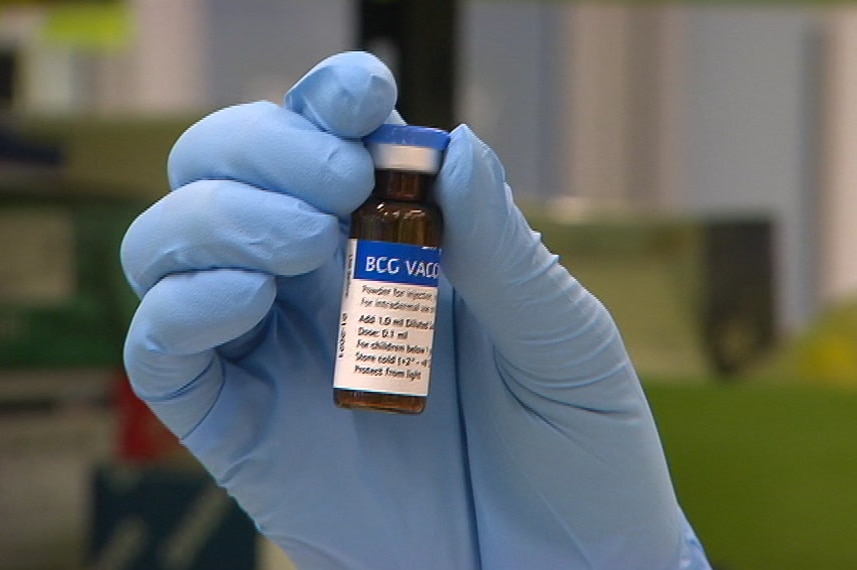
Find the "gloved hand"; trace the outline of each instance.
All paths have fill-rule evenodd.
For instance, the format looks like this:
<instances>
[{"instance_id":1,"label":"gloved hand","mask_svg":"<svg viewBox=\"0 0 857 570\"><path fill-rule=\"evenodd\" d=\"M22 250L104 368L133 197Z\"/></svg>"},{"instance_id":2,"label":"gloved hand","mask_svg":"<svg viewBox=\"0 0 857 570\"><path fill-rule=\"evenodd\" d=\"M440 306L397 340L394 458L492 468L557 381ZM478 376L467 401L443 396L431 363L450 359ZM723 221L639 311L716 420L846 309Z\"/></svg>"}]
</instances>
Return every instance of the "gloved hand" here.
<instances>
[{"instance_id":1,"label":"gloved hand","mask_svg":"<svg viewBox=\"0 0 857 570\"><path fill-rule=\"evenodd\" d=\"M709 567L676 501L657 434L642 391L614 323L600 303L574 280L531 230L514 204L498 159L465 125L454 130L435 192L446 221L431 392L426 412L419 416L399 416L334 408L331 385L348 216L369 195L373 182L373 162L359 139L387 120L397 121L395 84L389 71L374 56L352 52L331 57L314 68L287 93L284 106L259 102L228 108L199 121L179 139L168 161L172 192L135 220L123 243L122 260L129 281L142 300L127 337L125 364L136 391L252 517L260 529L305 569L547 569L668 570Z\"/></svg>"}]
</instances>

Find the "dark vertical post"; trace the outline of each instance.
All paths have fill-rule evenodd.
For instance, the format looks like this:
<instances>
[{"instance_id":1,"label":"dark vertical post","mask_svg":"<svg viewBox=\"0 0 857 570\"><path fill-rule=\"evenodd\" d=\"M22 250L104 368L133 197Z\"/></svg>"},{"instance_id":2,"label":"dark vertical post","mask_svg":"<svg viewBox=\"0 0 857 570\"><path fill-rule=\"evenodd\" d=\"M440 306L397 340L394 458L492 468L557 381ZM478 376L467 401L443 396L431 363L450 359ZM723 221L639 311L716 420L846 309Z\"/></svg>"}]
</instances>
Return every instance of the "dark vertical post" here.
<instances>
[{"instance_id":1,"label":"dark vertical post","mask_svg":"<svg viewBox=\"0 0 857 570\"><path fill-rule=\"evenodd\" d=\"M15 50L8 48L0 48L0 111L6 111L12 108L16 94L16 82L18 78L18 55Z\"/></svg>"},{"instance_id":2,"label":"dark vertical post","mask_svg":"<svg viewBox=\"0 0 857 570\"><path fill-rule=\"evenodd\" d=\"M412 124L451 129L457 124L454 116L455 84L457 0L358 0L358 44L360 48L376 53L392 67L399 85L399 99L397 107L405 119Z\"/></svg>"}]
</instances>

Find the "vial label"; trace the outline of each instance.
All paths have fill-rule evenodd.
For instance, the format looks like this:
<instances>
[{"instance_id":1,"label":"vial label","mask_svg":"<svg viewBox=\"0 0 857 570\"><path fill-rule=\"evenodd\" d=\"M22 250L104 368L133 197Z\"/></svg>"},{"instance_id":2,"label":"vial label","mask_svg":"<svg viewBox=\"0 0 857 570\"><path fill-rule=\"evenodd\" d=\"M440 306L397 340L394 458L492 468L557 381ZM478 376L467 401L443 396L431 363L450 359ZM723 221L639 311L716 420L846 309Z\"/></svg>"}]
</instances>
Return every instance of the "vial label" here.
<instances>
[{"instance_id":1,"label":"vial label","mask_svg":"<svg viewBox=\"0 0 857 570\"><path fill-rule=\"evenodd\" d=\"M346 259L346 272L339 327L334 388L416 396L428 396L436 308L440 252L439 248L397 243L351 239L348 244Z\"/></svg>"}]
</instances>

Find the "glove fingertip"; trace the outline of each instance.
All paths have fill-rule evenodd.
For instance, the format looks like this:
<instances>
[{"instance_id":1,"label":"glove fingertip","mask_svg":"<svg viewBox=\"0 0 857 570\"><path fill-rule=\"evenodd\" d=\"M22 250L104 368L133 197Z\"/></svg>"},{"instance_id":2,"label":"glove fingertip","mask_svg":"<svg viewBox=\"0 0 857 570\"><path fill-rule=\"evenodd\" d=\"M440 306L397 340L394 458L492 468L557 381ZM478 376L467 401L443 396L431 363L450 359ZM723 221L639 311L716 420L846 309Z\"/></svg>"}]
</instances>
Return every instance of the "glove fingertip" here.
<instances>
[{"instance_id":1,"label":"glove fingertip","mask_svg":"<svg viewBox=\"0 0 857 570\"><path fill-rule=\"evenodd\" d=\"M311 69L285 96L285 104L287 108L302 115L327 132L346 138L358 138L364 136L378 127L391 115L397 96L397 87L392 73L380 59L366 52L345 52L329 57Z\"/></svg>"},{"instance_id":2,"label":"glove fingertip","mask_svg":"<svg viewBox=\"0 0 857 570\"><path fill-rule=\"evenodd\" d=\"M438 175L435 190L436 198L444 213L445 218L449 217L453 220L457 217L461 217L464 224L469 225L472 216L491 211L497 206L505 207L508 198L503 167L494 152L466 125L461 124L451 132L451 140L446 152L442 168Z\"/></svg>"},{"instance_id":3,"label":"glove fingertip","mask_svg":"<svg viewBox=\"0 0 857 570\"><path fill-rule=\"evenodd\" d=\"M124 236L120 245L119 256L120 265L122 269L127 282L137 297L142 298L146 289L141 283L139 267L144 264L140 261L141 256L138 252L143 249L139 239L135 237L139 232L134 230L142 223L141 216L134 220Z\"/></svg>"}]
</instances>

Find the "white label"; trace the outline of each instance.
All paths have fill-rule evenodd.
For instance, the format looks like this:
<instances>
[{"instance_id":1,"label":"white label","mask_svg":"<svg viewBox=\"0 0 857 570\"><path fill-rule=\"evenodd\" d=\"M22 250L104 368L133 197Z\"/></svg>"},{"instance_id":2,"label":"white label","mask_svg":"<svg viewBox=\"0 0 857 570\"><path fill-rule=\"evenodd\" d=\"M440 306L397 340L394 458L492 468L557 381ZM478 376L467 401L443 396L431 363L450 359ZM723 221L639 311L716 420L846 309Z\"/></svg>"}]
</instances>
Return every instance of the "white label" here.
<instances>
[{"instance_id":1,"label":"white label","mask_svg":"<svg viewBox=\"0 0 857 570\"><path fill-rule=\"evenodd\" d=\"M437 248L351 239L348 244L346 269L339 328L334 388L417 396L427 396L429 385L437 299L437 269L440 252Z\"/></svg>"}]
</instances>

